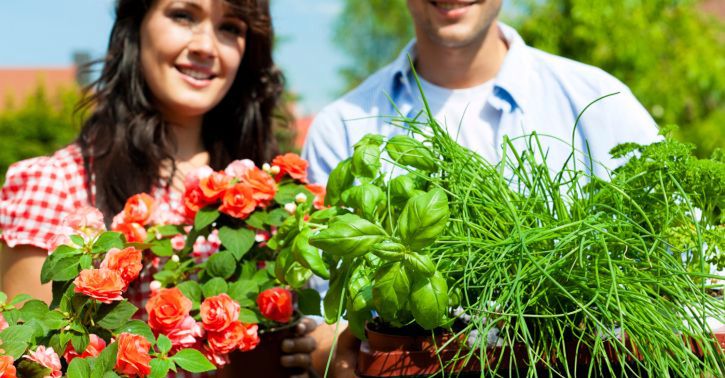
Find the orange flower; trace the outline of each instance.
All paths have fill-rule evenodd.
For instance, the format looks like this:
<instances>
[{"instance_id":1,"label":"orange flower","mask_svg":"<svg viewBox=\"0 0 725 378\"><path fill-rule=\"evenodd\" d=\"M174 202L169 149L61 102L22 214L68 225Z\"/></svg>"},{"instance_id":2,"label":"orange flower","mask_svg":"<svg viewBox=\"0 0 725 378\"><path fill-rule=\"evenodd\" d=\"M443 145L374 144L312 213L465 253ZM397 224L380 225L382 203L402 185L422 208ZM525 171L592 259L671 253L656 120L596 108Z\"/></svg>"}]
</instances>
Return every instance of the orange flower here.
<instances>
[{"instance_id":1,"label":"orange flower","mask_svg":"<svg viewBox=\"0 0 725 378\"><path fill-rule=\"evenodd\" d=\"M160 332L167 332L176 328L187 318L192 307L192 301L185 297L178 288L173 288L169 289L162 289L155 295L150 298L145 307L148 313L148 324L154 330Z\"/></svg>"},{"instance_id":2,"label":"orange flower","mask_svg":"<svg viewBox=\"0 0 725 378\"><path fill-rule=\"evenodd\" d=\"M264 207L268 206L273 199L277 191L277 186L275 180L267 173L258 168L254 167L245 171L242 181L250 186L253 191L253 197L257 202L259 206Z\"/></svg>"},{"instance_id":3,"label":"orange flower","mask_svg":"<svg viewBox=\"0 0 725 378\"><path fill-rule=\"evenodd\" d=\"M142 252L134 247L129 247L122 250L117 248L113 248L107 252L104 259L99 267L116 271L121 275L121 277L126 285L125 290L131 282L137 278L143 266L142 261Z\"/></svg>"},{"instance_id":4,"label":"orange flower","mask_svg":"<svg viewBox=\"0 0 725 378\"><path fill-rule=\"evenodd\" d=\"M208 176L200 180L199 185L204 198L208 202L214 202L223 196L225 191L230 188L233 178L227 175L222 171L218 172L215 172Z\"/></svg>"},{"instance_id":5,"label":"orange flower","mask_svg":"<svg viewBox=\"0 0 725 378\"><path fill-rule=\"evenodd\" d=\"M236 349L243 351L248 351L253 349L259 344L259 338L257 332L258 328L256 324L249 325L245 325L239 321L235 321L230 324L228 328L221 332L209 332L207 335L208 345L212 352L219 354L226 354L231 352Z\"/></svg>"},{"instance_id":6,"label":"orange flower","mask_svg":"<svg viewBox=\"0 0 725 378\"><path fill-rule=\"evenodd\" d=\"M123 210L124 218L124 223L138 223L142 225L147 225L151 219L155 202L153 197L145 193L141 193L132 196L127 200Z\"/></svg>"},{"instance_id":7,"label":"orange flower","mask_svg":"<svg viewBox=\"0 0 725 378\"><path fill-rule=\"evenodd\" d=\"M268 289L260 293L257 298L257 304L262 315L267 318L280 323L285 323L289 322L293 312L292 296L289 290L277 287Z\"/></svg>"},{"instance_id":8,"label":"orange flower","mask_svg":"<svg viewBox=\"0 0 725 378\"><path fill-rule=\"evenodd\" d=\"M102 350L106 348L106 342L101 338L94 334L89 334L90 341L83 353L79 355L75 350L72 345L72 343L68 343L65 352L63 356L69 364L74 358L79 357L83 358L90 357L95 357L99 355Z\"/></svg>"},{"instance_id":9,"label":"orange flower","mask_svg":"<svg viewBox=\"0 0 725 378\"><path fill-rule=\"evenodd\" d=\"M299 155L292 153L288 153L286 154L275 157L271 164L280 168L280 171L275 178L278 182L286 174L293 178L307 184L307 174L308 162L300 157Z\"/></svg>"},{"instance_id":10,"label":"orange flower","mask_svg":"<svg viewBox=\"0 0 725 378\"><path fill-rule=\"evenodd\" d=\"M2 355L4 356L0 356L0 378L16 378L16 369L14 365L14 361L13 357L6 355Z\"/></svg>"},{"instance_id":11,"label":"orange flower","mask_svg":"<svg viewBox=\"0 0 725 378\"><path fill-rule=\"evenodd\" d=\"M253 191L247 184L236 184L225 192L222 204L219 208L219 211L239 219L245 219L256 209L256 201L253 196Z\"/></svg>"},{"instance_id":12,"label":"orange flower","mask_svg":"<svg viewBox=\"0 0 725 378\"><path fill-rule=\"evenodd\" d=\"M196 214L200 209L209 204L206 200L202 191L199 186L196 186L187 188L184 194L183 200L185 209L185 214L192 222Z\"/></svg>"},{"instance_id":13,"label":"orange flower","mask_svg":"<svg viewBox=\"0 0 725 378\"><path fill-rule=\"evenodd\" d=\"M113 231L119 232L123 234L125 238L128 243L137 243L144 242L147 236L147 232L145 228L141 225L137 223L121 223L114 226Z\"/></svg>"},{"instance_id":14,"label":"orange flower","mask_svg":"<svg viewBox=\"0 0 725 378\"><path fill-rule=\"evenodd\" d=\"M241 306L225 293L215 296L206 298L200 308L200 314L205 330L212 332L221 332L230 326L234 321L238 320Z\"/></svg>"},{"instance_id":15,"label":"orange flower","mask_svg":"<svg viewBox=\"0 0 725 378\"><path fill-rule=\"evenodd\" d=\"M325 186L317 184L309 184L304 187L314 195L313 205L316 209L320 209L325 208L324 201L326 194L326 190Z\"/></svg>"},{"instance_id":16,"label":"orange flower","mask_svg":"<svg viewBox=\"0 0 725 378\"><path fill-rule=\"evenodd\" d=\"M130 377L144 377L149 375L151 371L150 363L151 359L149 352L151 345L143 336L126 333L121 333L118 337L117 341L118 347L117 358L115 368L116 372L127 375Z\"/></svg>"},{"instance_id":17,"label":"orange flower","mask_svg":"<svg viewBox=\"0 0 725 378\"><path fill-rule=\"evenodd\" d=\"M87 269L81 271L79 275L74 281L75 288L74 291L88 296L101 302L109 304L114 301L119 301L123 300L122 293L126 285L120 274L114 270L106 269Z\"/></svg>"}]
</instances>

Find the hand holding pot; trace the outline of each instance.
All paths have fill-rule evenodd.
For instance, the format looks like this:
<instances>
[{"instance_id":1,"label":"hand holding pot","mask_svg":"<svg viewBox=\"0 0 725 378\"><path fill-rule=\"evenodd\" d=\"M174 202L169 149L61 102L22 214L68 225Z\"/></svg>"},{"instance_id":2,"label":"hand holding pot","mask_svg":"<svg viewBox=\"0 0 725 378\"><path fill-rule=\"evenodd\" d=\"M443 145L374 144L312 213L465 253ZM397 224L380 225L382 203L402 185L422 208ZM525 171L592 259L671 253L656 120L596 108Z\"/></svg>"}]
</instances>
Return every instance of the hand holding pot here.
<instances>
[{"instance_id":1,"label":"hand holding pot","mask_svg":"<svg viewBox=\"0 0 725 378\"><path fill-rule=\"evenodd\" d=\"M313 337L309 335L316 327L316 322L309 318L303 318L296 327L296 338L291 338L283 340L282 345L282 351L287 354L280 358L281 365L288 368L301 368L307 370L311 367L312 360L311 353L316 349L317 345L316 341ZM292 376L302 378L309 377L308 372L303 374Z\"/></svg>"}]
</instances>

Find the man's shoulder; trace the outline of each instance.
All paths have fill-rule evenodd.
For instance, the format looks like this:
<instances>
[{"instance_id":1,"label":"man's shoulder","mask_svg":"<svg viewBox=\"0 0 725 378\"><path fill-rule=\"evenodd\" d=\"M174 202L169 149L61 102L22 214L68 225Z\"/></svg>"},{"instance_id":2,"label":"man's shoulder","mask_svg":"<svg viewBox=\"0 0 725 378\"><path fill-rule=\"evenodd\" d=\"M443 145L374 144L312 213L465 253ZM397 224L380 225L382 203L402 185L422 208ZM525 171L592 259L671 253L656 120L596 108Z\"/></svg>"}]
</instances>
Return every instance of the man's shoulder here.
<instances>
[{"instance_id":1,"label":"man's shoulder","mask_svg":"<svg viewBox=\"0 0 725 378\"><path fill-rule=\"evenodd\" d=\"M540 76L542 80L553 80L560 84L565 90L579 92L583 95L595 94L602 95L620 91L629 91L628 87L617 78L598 67L553 54L531 47L527 46L534 71Z\"/></svg>"}]
</instances>

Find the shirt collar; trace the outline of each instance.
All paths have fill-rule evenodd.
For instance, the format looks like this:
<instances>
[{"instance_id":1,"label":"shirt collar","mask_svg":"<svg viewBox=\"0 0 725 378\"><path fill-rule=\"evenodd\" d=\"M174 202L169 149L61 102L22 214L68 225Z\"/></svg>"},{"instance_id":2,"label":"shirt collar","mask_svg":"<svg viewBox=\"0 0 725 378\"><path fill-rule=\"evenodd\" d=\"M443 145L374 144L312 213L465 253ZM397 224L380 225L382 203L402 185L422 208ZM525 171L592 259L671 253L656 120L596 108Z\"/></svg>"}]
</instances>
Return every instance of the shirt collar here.
<instances>
[{"instance_id":1,"label":"shirt collar","mask_svg":"<svg viewBox=\"0 0 725 378\"><path fill-rule=\"evenodd\" d=\"M525 43L518 33L511 27L501 22L498 22L499 29L507 42L509 49L502 65L495 79L493 92L494 96L489 100L493 106L500 110L511 111L519 107L523 112L527 103L526 86L531 70L531 60ZM408 81L408 75L411 69L409 58L415 60L415 38L405 47L391 65L392 71L392 86L390 90L393 99L398 99L402 90L407 95L412 97L418 90L416 83Z\"/></svg>"}]
</instances>

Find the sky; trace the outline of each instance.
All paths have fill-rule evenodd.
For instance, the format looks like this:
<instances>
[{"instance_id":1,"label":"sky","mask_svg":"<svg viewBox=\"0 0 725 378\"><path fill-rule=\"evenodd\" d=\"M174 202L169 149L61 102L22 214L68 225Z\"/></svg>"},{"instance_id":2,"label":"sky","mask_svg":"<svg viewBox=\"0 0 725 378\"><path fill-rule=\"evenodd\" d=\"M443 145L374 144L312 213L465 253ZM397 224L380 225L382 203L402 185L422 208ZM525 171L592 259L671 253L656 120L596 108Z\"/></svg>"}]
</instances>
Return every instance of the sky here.
<instances>
[{"instance_id":1,"label":"sky","mask_svg":"<svg viewBox=\"0 0 725 378\"><path fill-rule=\"evenodd\" d=\"M73 51L88 51L94 59L102 57L105 51L113 19L113 0L0 0L0 67L65 67L72 64ZM344 62L343 54L332 44L334 19L342 10L341 0L273 0L272 5L273 20L276 32L281 41L275 52L275 59L285 72L288 88L301 96L299 107L300 114L313 114L332 101L343 85L337 73Z\"/></svg>"}]
</instances>

